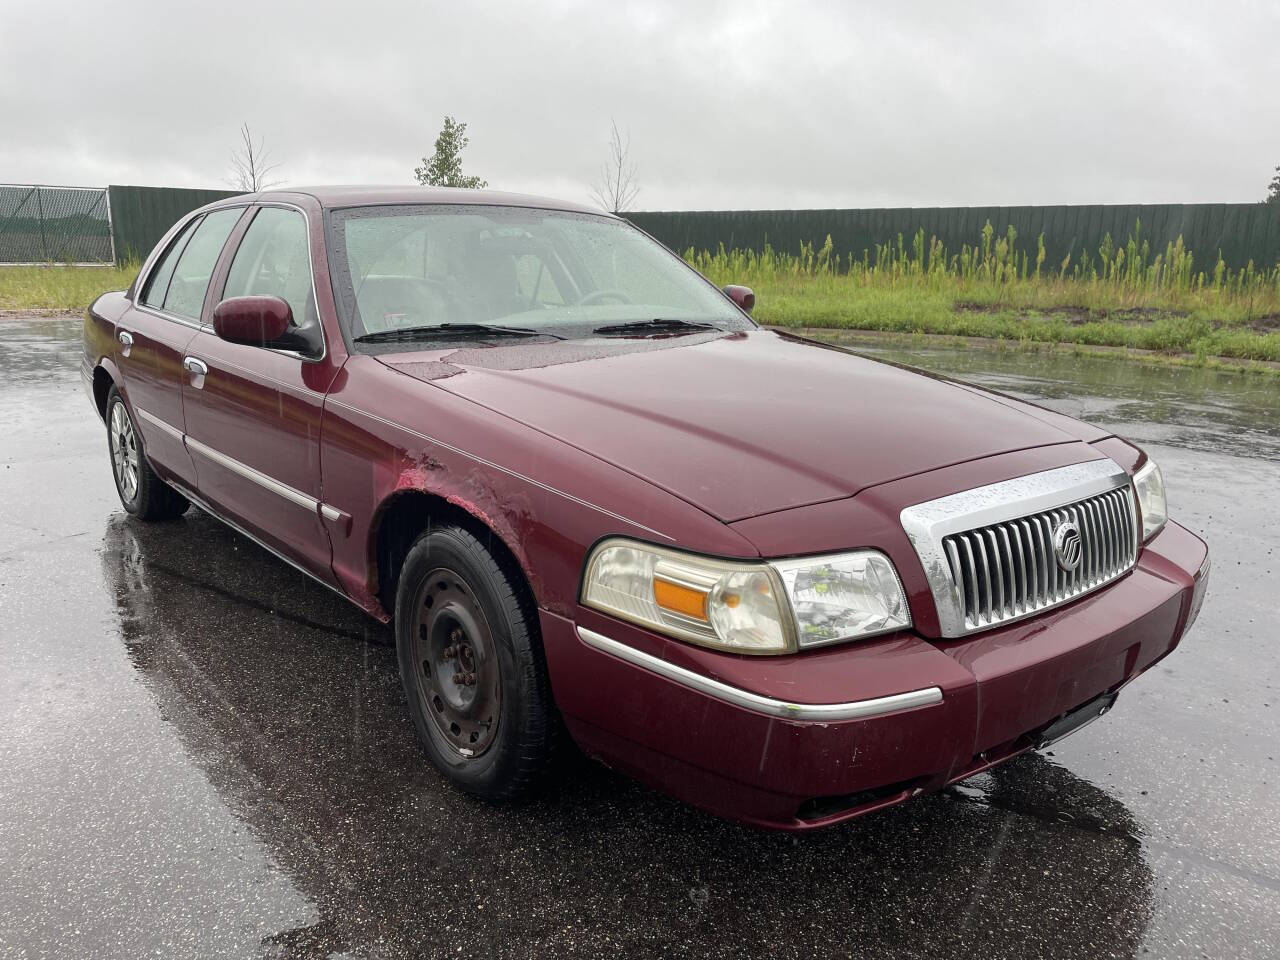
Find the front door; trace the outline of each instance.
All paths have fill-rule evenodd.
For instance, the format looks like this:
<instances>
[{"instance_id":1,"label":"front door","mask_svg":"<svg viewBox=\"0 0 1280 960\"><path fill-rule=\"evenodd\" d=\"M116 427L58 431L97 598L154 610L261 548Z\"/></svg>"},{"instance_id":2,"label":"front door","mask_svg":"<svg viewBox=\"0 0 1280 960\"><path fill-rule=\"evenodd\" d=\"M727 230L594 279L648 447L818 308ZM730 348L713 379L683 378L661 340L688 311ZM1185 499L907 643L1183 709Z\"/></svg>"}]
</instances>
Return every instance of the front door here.
<instances>
[{"instance_id":1,"label":"front door","mask_svg":"<svg viewBox=\"0 0 1280 960\"><path fill-rule=\"evenodd\" d=\"M117 323L117 360L123 375L123 394L133 413L148 459L159 475L194 490L196 483L195 467L183 442L183 363L187 347L199 331L201 308L215 261L244 208L230 208L193 218L172 240L146 278L145 284Z\"/></svg>"},{"instance_id":2,"label":"front door","mask_svg":"<svg viewBox=\"0 0 1280 960\"><path fill-rule=\"evenodd\" d=\"M311 340L311 350L282 350L223 341L207 324L186 347L186 365L193 370L184 387L187 446L196 464L199 496L228 520L327 583L333 583L330 542L321 517L320 425L323 402L335 371L321 360L326 352L312 286L307 223L302 213L292 207L264 206L256 210L234 253L220 270L227 277L216 300L245 295L274 295L289 303L300 340Z\"/></svg>"}]
</instances>

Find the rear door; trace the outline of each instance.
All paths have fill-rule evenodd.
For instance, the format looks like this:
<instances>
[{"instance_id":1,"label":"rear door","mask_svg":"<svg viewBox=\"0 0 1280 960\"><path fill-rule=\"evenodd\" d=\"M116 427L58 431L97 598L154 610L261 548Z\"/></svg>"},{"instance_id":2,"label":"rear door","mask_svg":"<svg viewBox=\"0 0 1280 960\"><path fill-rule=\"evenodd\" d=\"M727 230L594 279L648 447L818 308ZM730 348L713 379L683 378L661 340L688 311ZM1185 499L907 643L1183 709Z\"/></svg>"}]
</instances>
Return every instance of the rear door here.
<instances>
[{"instance_id":1,"label":"rear door","mask_svg":"<svg viewBox=\"0 0 1280 960\"><path fill-rule=\"evenodd\" d=\"M308 222L299 208L266 204L255 210L235 249L224 256L206 319L210 321L213 303L233 296L274 295L289 303L300 340L309 340L310 347L287 350L227 342L215 335L210 322L186 345L186 364L197 372L187 378L184 388L187 445L196 463L199 495L224 517L325 582L333 583L330 543L321 516L320 425L325 395L336 371L323 361L327 350L317 311L311 266Z\"/></svg>"},{"instance_id":2,"label":"rear door","mask_svg":"<svg viewBox=\"0 0 1280 960\"><path fill-rule=\"evenodd\" d=\"M183 443L184 421L182 391L186 347L198 333L204 297L214 265L229 234L244 211L243 206L216 210L193 218L172 238L147 274L130 307L126 309L117 325L117 360L123 375L123 393L132 411L149 460L160 475L194 490L196 483L195 467Z\"/></svg>"}]
</instances>

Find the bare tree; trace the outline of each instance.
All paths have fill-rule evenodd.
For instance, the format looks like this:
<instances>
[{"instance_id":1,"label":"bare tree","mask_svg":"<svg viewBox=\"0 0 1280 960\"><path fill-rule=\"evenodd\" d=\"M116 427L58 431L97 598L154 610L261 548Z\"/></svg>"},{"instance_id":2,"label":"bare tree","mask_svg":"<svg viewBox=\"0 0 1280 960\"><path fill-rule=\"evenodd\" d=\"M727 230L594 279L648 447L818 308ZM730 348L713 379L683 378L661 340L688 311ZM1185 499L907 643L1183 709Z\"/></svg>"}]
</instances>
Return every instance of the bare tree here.
<instances>
[{"instance_id":1,"label":"bare tree","mask_svg":"<svg viewBox=\"0 0 1280 960\"><path fill-rule=\"evenodd\" d=\"M630 139L629 132L624 141L615 122L611 120L612 129L609 160L602 165L600 178L593 187L592 194L596 202L603 208L615 213L620 213L628 209L638 195L639 189L636 179L636 168L630 157Z\"/></svg>"},{"instance_id":2,"label":"bare tree","mask_svg":"<svg viewBox=\"0 0 1280 960\"><path fill-rule=\"evenodd\" d=\"M269 175L281 165L272 161L269 152L260 136L255 144L249 125L245 122L240 129L241 143L231 152L232 174L227 182L237 189L246 192L257 192L281 184L281 180L268 180Z\"/></svg>"}]
</instances>

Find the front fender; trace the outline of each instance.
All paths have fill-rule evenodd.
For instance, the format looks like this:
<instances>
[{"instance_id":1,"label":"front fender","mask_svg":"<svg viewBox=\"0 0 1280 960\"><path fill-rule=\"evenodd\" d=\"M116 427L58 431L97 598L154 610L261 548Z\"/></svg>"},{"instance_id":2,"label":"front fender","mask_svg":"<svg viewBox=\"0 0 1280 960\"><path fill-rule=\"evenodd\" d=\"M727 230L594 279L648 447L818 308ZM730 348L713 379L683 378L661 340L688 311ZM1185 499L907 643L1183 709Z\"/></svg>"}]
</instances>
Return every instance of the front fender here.
<instances>
[{"instance_id":1,"label":"front fender","mask_svg":"<svg viewBox=\"0 0 1280 960\"><path fill-rule=\"evenodd\" d=\"M605 536L626 536L723 556L754 557L759 555L745 538L692 505L596 457L467 400L391 370L372 357L351 357L340 386L327 397L320 441L325 503L350 518L330 523L335 578L355 601L384 620L387 614L378 598L377 557L378 532L401 498L413 493L464 512L500 540L520 565L540 607L569 617L575 608L582 563L590 546Z\"/></svg>"}]
</instances>

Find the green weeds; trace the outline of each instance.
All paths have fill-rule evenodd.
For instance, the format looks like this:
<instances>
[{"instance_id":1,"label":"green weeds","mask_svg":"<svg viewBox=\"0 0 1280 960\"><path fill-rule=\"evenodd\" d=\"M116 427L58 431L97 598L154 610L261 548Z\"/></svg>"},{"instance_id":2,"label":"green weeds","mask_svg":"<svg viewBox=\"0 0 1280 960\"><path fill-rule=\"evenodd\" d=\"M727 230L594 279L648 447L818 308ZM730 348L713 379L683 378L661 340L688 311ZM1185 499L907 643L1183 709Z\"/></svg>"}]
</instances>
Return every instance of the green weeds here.
<instances>
[{"instance_id":1,"label":"green weeds","mask_svg":"<svg viewBox=\"0 0 1280 960\"><path fill-rule=\"evenodd\" d=\"M70 312L82 312L103 292L126 289L137 275L140 265L135 262L118 267L111 266L91 267L67 265L21 266L0 266L0 310L64 310Z\"/></svg>"},{"instance_id":2,"label":"green weeds","mask_svg":"<svg viewBox=\"0 0 1280 960\"><path fill-rule=\"evenodd\" d=\"M1019 249L1016 230L997 236L989 222L976 243L953 253L922 231L858 254L836 254L830 236L822 246L804 245L798 252L725 250L685 252L685 259L718 284L741 283L754 287L758 296L757 319L769 324L976 336L1032 342L1093 344L1245 359L1280 360L1280 267L1229 269L1220 257L1204 270L1179 239L1154 254L1139 225L1123 245L1106 237L1096 252L1048 264L1042 236L1032 250Z\"/></svg>"}]
</instances>

